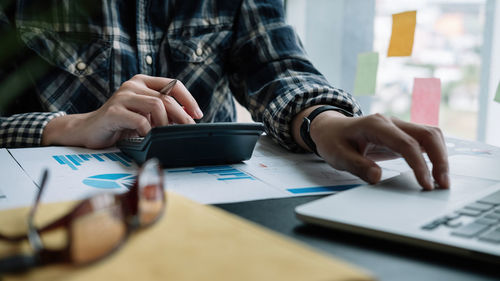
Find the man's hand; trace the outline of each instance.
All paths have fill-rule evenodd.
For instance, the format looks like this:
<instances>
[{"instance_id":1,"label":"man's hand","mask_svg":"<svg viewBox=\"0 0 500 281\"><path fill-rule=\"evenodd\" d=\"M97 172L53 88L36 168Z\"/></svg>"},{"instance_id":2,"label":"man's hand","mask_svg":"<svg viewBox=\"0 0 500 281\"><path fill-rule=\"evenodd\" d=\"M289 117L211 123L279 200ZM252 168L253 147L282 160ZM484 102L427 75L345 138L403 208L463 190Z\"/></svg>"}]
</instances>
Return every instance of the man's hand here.
<instances>
[{"instance_id":1,"label":"man's hand","mask_svg":"<svg viewBox=\"0 0 500 281\"><path fill-rule=\"evenodd\" d=\"M442 188L449 188L448 165L447 152L443 136L439 128L410 123L394 118L390 119L379 114L362 117L346 117L337 111L325 111L316 117L311 124L311 137L317 147L319 155L334 168L347 171L370 183L375 183L380 180L382 171L370 156L374 147L384 147L401 155L413 170L420 185L426 190L432 190L434 185L422 152L426 152L433 165L432 174L438 185ZM294 138L301 146L307 149L300 136L299 128L303 118L318 106L305 110L297 115L292 122Z\"/></svg>"},{"instance_id":2,"label":"man's hand","mask_svg":"<svg viewBox=\"0 0 500 281\"><path fill-rule=\"evenodd\" d=\"M58 145L81 146L91 148L104 148L114 145L116 141L124 137L137 136L144 136L152 127L168 125L169 121L180 124L186 124L195 123L193 119L200 119L203 115L196 101L182 83L177 83L169 95L163 95L158 92L173 79L168 78L137 75L125 82L121 86L105 104L95 111L82 114L74 114L58 117L51 120L44 129L42 140L42 145Z\"/></svg>"}]
</instances>

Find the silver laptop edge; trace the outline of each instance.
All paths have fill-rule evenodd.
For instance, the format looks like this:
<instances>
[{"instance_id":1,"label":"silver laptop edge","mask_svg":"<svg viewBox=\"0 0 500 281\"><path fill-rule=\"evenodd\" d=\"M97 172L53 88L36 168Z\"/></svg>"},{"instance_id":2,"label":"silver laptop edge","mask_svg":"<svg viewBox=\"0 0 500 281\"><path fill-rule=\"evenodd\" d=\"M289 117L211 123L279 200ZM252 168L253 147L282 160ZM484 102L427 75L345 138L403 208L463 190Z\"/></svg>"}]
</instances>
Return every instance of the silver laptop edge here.
<instances>
[{"instance_id":1,"label":"silver laptop edge","mask_svg":"<svg viewBox=\"0 0 500 281\"><path fill-rule=\"evenodd\" d=\"M448 190L437 190L425 192L420 189L412 173L403 173L402 175L382 182L376 185L365 185L311 202L297 207L295 211L298 218L305 222L393 241L405 243L483 260L495 263L500 263L500 243L494 243L481 241L475 238L466 238L450 234L458 227L439 226L431 230L423 229L426 225L446 216L452 215L465 206L496 191L500 191L500 183L492 180L452 175L452 188ZM455 221L463 225L468 224L476 218L462 215L458 217Z\"/></svg>"}]
</instances>

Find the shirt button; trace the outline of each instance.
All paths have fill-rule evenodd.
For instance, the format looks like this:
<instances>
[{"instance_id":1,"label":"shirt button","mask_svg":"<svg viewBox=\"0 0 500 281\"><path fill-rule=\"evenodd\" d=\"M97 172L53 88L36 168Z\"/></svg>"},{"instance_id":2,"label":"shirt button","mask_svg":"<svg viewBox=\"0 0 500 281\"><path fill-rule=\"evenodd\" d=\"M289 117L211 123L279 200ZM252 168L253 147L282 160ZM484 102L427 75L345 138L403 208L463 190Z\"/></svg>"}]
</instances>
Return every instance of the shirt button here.
<instances>
[{"instance_id":1,"label":"shirt button","mask_svg":"<svg viewBox=\"0 0 500 281\"><path fill-rule=\"evenodd\" d=\"M81 71L85 70L87 66L84 62L78 62L76 66L77 69Z\"/></svg>"},{"instance_id":2,"label":"shirt button","mask_svg":"<svg viewBox=\"0 0 500 281\"><path fill-rule=\"evenodd\" d=\"M150 65L153 63L153 60L151 56L149 55L147 55L145 59L147 64Z\"/></svg>"},{"instance_id":3,"label":"shirt button","mask_svg":"<svg viewBox=\"0 0 500 281\"><path fill-rule=\"evenodd\" d=\"M201 56L203 53L203 49L200 47L199 46L196 50L196 54L197 56Z\"/></svg>"}]
</instances>

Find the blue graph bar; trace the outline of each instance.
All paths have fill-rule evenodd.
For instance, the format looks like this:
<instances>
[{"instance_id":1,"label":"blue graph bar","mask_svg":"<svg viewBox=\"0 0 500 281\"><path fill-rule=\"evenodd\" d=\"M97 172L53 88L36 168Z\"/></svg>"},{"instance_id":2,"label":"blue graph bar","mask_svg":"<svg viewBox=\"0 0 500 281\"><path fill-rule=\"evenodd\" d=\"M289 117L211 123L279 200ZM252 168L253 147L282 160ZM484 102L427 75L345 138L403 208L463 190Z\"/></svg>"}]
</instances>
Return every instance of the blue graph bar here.
<instances>
[{"instance_id":1,"label":"blue graph bar","mask_svg":"<svg viewBox=\"0 0 500 281\"><path fill-rule=\"evenodd\" d=\"M55 155L51 157L58 162L57 163L61 165L66 165L73 170L78 170L77 166L81 166L82 164L91 160L95 159L100 162L106 162L105 158L102 157L103 155L110 160L116 162L120 162L123 166L130 167L132 162L129 158L122 153L118 152L119 153L89 154L77 154L59 155Z\"/></svg>"},{"instance_id":2,"label":"blue graph bar","mask_svg":"<svg viewBox=\"0 0 500 281\"><path fill-rule=\"evenodd\" d=\"M221 181L234 180L239 180L243 179L248 180L248 179L253 180L255 179L253 177L231 166L212 166L206 167L199 167L183 169L171 170L167 173L182 173L201 174L203 173L217 176L217 180Z\"/></svg>"},{"instance_id":3,"label":"blue graph bar","mask_svg":"<svg viewBox=\"0 0 500 281\"><path fill-rule=\"evenodd\" d=\"M75 155L66 155L67 158L72 162L73 162L74 165L79 166L81 165L79 161L79 158Z\"/></svg>"},{"instance_id":4,"label":"blue graph bar","mask_svg":"<svg viewBox=\"0 0 500 281\"><path fill-rule=\"evenodd\" d=\"M245 176L246 174L242 172L238 171L234 171L236 172L223 173L219 173L219 175L224 176L230 176L228 175L237 176Z\"/></svg>"},{"instance_id":5,"label":"blue graph bar","mask_svg":"<svg viewBox=\"0 0 500 281\"><path fill-rule=\"evenodd\" d=\"M117 160L125 166L128 167L130 166L129 162L131 161L127 161L125 158L121 157L121 155L117 153L115 153L114 156Z\"/></svg>"},{"instance_id":6,"label":"blue graph bar","mask_svg":"<svg viewBox=\"0 0 500 281\"><path fill-rule=\"evenodd\" d=\"M122 152L119 152L115 154L122 158L126 161L130 163L133 161L127 156L123 153Z\"/></svg>"},{"instance_id":7,"label":"blue graph bar","mask_svg":"<svg viewBox=\"0 0 500 281\"><path fill-rule=\"evenodd\" d=\"M59 155L61 156L53 156L53 157L56 161L62 165L67 165L73 170L77 170L77 169L73 164L73 163L68 160L65 156Z\"/></svg>"},{"instance_id":8,"label":"blue graph bar","mask_svg":"<svg viewBox=\"0 0 500 281\"><path fill-rule=\"evenodd\" d=\"M103 155L107 157L109 159L113 161L117 161L117 159L110 153L104 153Z\"/></svg>"},{"instance_id":9,"label":"blue graph bar","mask_svg":"<svg viewBox=\"0 0 500 281\"><path fill-rule=\"evenodd\" d=\"M118 161L123 164L123 165L128 167L129 165L130 167L130 164L119 157L114 153L104 153L104 156L108 157L110 160L114 161Z\"/></svg>"},{"instance_id":10,"label":"blue graph bar","mask_svg":"<svg viewBox=\"0 0 500 281\"><path fill-rule=\"evenodd\" d=\"M221 178L216 179L220 181L231 180L247 179L252 179L252 180L254 179L250 176L240 176L238 177Z\"/></svg>"},{"instance_id":11,"label":"blue graph bar","mask_svg":"<svg viewBox=\"0 0 500 281\"><path fill-rule=\"evenodd\" d=\"M96 159L101 162L102 162L106 161L100 157L102 154L92 154L92 156Z\"/></svg>"},{"instance_id":12,"label":"blue graph bar","mask_svg":"<svg viewBox=\"0 0 500 281\"><path fill-rule=\"evenodd\" d=\"M230 173L239 172L238 170L234 169L223 169L219 170L213 170L207 171L204 173L213 174L217 174L221 175L219 174ZM198 170L197 172L193 172L195 173L199 173Z\"/></svg>"},{"instance_id":13,"label":"blue graph bar","mask_svg":"<svg viewBox=\"0 0 500 281\"><path fill-rule=\"evenodd\" d=\"M79 154L78 156L85 161L88 161L89 159L89 157L87 155L83 154Z\"/></svg>"},{"instance_id":14,"label":"blue graph bar","mask_svg":"<svg viewBox=\"0 0 500 281\"><path fill-rule=\"evenodd\" d=\"M347 185L327 186L310 187L300 188L296 188L288 189L286 190L294 194L313 193L327 192L338 191L342 191L347 190L360 185L358 184L350 184L352 185Z\"/></svg>"},{"instance_id":15,"label":"blue graph bar","mask_svg":"<svg viewBox=\"0 0 500 281\"><path fill-rule=\"evenodd\" d=\"M61 159L61 156L53 156L53 157L58 163L62 165L66 163Z\"/></svg>"}]
</instances>

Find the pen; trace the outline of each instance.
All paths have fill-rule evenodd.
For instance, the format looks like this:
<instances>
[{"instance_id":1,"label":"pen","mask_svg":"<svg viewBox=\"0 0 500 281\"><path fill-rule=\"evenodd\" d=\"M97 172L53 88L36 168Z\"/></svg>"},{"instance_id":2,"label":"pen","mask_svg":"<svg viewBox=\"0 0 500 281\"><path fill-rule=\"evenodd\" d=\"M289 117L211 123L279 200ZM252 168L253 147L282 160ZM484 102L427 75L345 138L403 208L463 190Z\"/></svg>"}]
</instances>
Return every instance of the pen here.
<instances>
[{"instance_id":1,"label":"pen","mask_svg":"<svg viewBox=\"0 0 500 281\"><path fill-rule=\"evenodd\" d=\"M178 80L176 79L173 80L166 85L165 87L160 90L160 94L165 95L169 95L169 94L173 88L176 84Z\"/></svg>"},{"instance_id":2,"label":"pen","mask_svg":"<svg viewBox=\"0 0 500 281\"><path fill-rule=\"evenodd\" d=\"M160 94L165 95L163 96L168 96L171 91L176 84L178 80L176 79L175 79L170 82L163 88L160 90ZM186 110L185 109L185 107L181 105L182 109Z\"/></svg>"}]
</instances>

